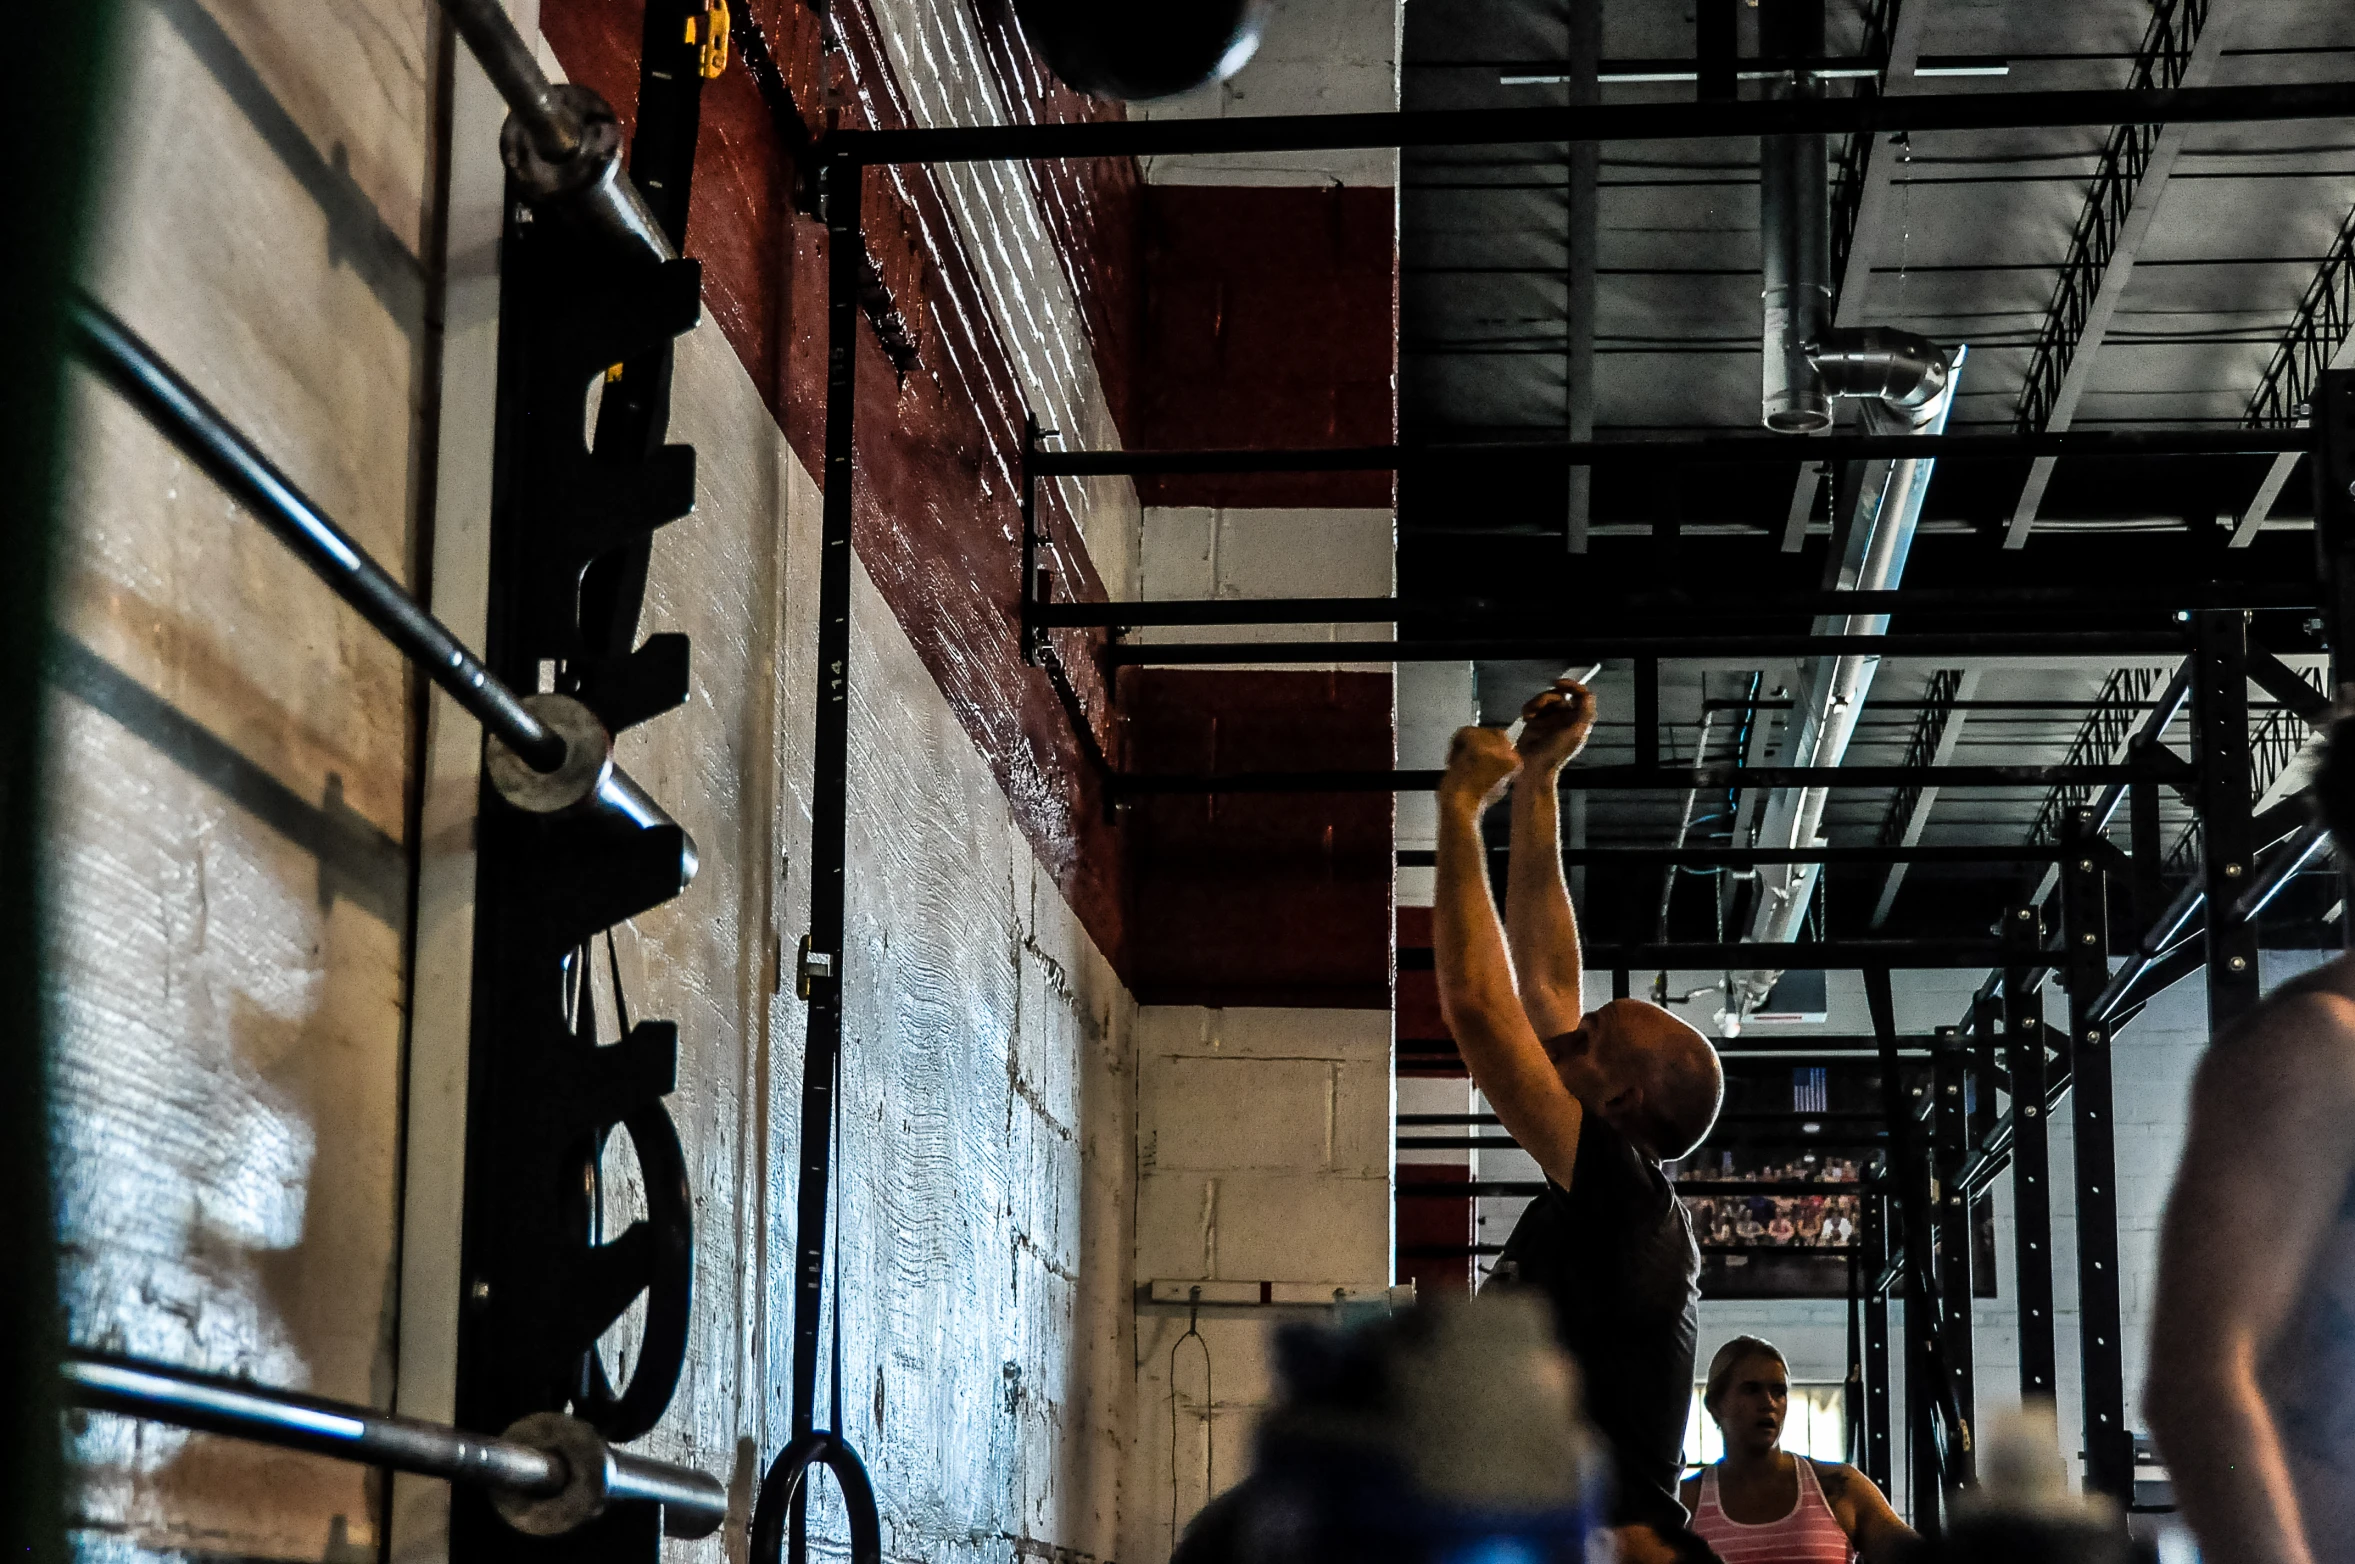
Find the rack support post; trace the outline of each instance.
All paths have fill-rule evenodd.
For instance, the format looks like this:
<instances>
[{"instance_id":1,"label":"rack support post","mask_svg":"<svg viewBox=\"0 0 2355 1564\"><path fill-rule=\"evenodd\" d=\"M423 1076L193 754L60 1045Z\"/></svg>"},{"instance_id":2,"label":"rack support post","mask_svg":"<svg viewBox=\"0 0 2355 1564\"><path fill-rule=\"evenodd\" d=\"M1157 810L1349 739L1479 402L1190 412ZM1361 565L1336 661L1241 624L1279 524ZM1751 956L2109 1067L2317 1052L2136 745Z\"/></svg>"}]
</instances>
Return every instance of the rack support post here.
<instances>
[{"instance_id":1,"label":"rack support post","mask_svg":"<svg viewBox=\"0 0 2355 1564\"><path fill-rule=\"evenodd\" d=\"M2218 1035L2255 1005L2259 992L2258 948L2254 920L2235 916L2234 909L2251 884L2253 865L2251 754L2247 704L2249 650L2245 615L2211 610L2194 615L2193 734L2197 749L2203 890L2207 899L2207 1000L2211 1035Z\"/></svg>"},{"instance_id":2,"label":"rack support post","mask_svg":"<svg viewBox=\"0 0 2355 1564\"><path fill-rule=\"evenodd\" d=\"M2130 1494L2133 1466L2131 1441L2125 1423L2118 1254L2110 1028L2095 1009L2108 981L2105 879L2090 809L2072 809L2064 823L2063 843L2072 850L2061 861L2060 892L2064 938L2063 969L2069 1003L2082 1387L2087 1489L2125 1501Z\"/></svg>"},{"instance_id":3,"label":"rack support post","mask_svg":"<svg viewBox=\"0 0 2355 1564\"><path fill-rule=\"evenodd\" d=\"M2056 1364L2052 1301L2051 1229L2045 1047L2039 974L2027 964L2039 944L2039 922L2034 907L2022 903L2006 910L2004 921L2005 941L2021 964L2004 968L2002 1018L2011 1088L2015 1305L2019 1342L2021 1399L2055 1400Z\"/></svg>"}]
</instances>

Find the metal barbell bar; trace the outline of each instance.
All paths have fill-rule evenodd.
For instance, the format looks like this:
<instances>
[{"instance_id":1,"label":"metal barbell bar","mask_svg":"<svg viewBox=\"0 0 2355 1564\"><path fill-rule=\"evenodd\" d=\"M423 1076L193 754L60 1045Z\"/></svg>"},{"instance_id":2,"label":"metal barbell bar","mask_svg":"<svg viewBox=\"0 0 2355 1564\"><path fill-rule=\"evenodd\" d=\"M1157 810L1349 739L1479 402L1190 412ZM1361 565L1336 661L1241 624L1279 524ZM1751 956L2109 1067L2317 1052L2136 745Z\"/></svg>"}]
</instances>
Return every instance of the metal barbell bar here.
<instances>
[{"instance_id":1,"label":"metal barbell bar","mask_svg":"<svg viewBox=\"0 0 2355 1564\"><path fill-rule=\"evenodd\" d=\"M545 814L592 806L615 810L643 829L677 824L613 759L611 736L589 707L570 696L546 692L520 697L419 603L193 387L118 318L87 298L76 301L69 315L76 350L90 366L168 438L245 506L346 602L483 725L487 736L486 770L501 796L523 810ZM695 845L682 829L681 887L692 881L698 864Z\"/></svg>"},{"instance_id":2,"label":"metal barbell bar","mask_svg":"<svg viewBox=\"0 0 2355 1564\"><path fill-rule=\"evenodd\" d=\"M273 1390L176 1366L77 1351L62 1364L66 1398L73 1405L485 1488L503 1517L520 1532L544 1536L568 1533L618 1503L660 1504L665 1534L688 1539L709 1536L726 1520L726 1486L707 1473L616 1449L585 1424L555 1412L533 1413L496 1438L363 1407Z\"/></svg>"}]
</instances>

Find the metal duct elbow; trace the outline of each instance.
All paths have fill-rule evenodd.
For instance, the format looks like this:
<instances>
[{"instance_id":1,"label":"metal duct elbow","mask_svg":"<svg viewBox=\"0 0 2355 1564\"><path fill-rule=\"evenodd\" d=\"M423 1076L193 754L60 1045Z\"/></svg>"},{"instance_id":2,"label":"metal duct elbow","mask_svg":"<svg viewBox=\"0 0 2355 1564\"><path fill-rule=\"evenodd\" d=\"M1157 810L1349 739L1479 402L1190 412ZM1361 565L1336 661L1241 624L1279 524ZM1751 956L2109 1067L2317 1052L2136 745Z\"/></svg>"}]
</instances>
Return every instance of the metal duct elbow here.
<instances>
[{"instance_id":1,"label":"metal duct elbow","mask_svg":"<svg viewBox=\"0 0 2355 1564\"><path fill-rule=\"evenodd\" d=\"M1870 398L1916 425L1929 419L1940 405L1951 381L1952 353L1917 334L1885 327L1829 329L1803 345L1804 355L1826 399Z\"/></svg>"}]
</instances>

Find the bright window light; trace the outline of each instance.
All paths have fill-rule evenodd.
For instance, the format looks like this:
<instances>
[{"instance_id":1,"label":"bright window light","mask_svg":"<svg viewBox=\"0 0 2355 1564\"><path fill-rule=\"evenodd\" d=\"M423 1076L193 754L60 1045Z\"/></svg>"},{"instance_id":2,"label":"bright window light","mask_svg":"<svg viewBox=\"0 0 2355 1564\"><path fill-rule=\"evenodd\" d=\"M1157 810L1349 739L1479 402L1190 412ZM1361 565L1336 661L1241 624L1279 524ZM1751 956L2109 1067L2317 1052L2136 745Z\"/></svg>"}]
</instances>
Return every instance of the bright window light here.
<instances>
[{"instance_id":1,"label":"bright window light","mask_svg":"<svg viewBox=\"0 0 2355 1564\"><path fill-rule=\"evenodd\" d=\"M1844 1385L1838 1382L1792 1382L1782 1445L1785 1451L1823 1462L1847 1462ZM1684 1460L1687 1471L1719 1461L1725 1453L1720 1432L1701 1404L1705 1386L1696 1382L1689 1405L1684 1444Z\"/></svg>"}]
</instances>

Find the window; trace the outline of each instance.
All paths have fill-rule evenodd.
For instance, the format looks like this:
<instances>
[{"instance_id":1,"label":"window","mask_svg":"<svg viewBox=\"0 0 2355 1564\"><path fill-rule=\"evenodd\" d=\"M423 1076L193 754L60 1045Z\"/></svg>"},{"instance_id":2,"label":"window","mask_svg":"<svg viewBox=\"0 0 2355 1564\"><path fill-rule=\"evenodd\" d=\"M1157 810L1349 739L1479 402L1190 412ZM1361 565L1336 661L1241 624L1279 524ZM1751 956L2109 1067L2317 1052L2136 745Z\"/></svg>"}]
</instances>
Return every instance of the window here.
<instances>
[{"instance_id":1,"label":"window","mask_svg":"<svg viewBox=\"0 0 2355 1564\"><path fill-rule=\"evenodd\" d=\"M1845 1386L1839 1382L1796 1382L1792 1382L1782 1444L1785 1451L1824 1462L1847 1462L1845 1415ZM1690 1400L1684 1446L1684 1460L1687 1471L1718 1461L1724 1453L1720 1432L1701 1404L1705 1385L1696 1383Z\"/></svg>"}]
</instances>

